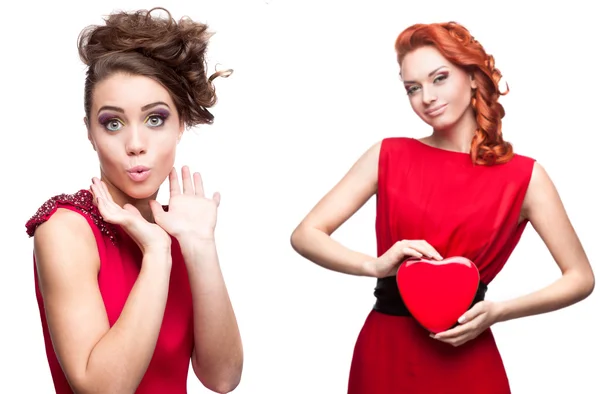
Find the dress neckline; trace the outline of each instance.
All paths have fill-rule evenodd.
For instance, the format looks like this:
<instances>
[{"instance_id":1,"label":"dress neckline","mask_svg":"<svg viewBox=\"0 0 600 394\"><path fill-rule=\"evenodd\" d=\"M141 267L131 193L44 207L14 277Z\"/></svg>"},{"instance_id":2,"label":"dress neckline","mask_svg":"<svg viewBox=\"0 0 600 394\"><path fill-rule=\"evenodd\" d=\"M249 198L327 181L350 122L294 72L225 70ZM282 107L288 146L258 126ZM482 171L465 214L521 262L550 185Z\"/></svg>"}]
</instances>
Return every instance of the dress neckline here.
<instances>
[{"instance_id":1,"label":"dress neckline","mask_svg":"<svg viewBox=\"0 0 600 394\"><path fill-rule=\"evenodd\" d=\"M454 151L446 149L435 147L428 144L415 138L410 138L414 141L420 145L431 150L441 152L441 153L452 154L462 156L470 156L470 153L464 152Z\"/></svg>"}]
</instances>

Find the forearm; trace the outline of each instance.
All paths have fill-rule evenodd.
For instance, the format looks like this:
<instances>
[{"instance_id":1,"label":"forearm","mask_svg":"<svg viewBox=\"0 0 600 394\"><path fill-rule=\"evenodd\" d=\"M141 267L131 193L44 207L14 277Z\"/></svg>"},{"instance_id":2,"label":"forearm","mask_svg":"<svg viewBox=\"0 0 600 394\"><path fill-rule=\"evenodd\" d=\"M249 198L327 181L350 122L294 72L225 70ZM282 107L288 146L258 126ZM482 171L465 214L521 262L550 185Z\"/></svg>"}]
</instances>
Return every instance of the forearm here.
<instances>
[{"instance_id":1,"label":"forearm","mask_svg":"<svg viewBox=\"0 0 600 394\"><path fill-rule=\"evenodd\" d=\"M170 251L148 253L144 256L140 273L130 293L120 316L113 326L94 347L88 360L85 377L85 386L95 393L98 387L107 388L101 392L112 393L133 393L137 388L146 371L153 354L162 322L168 294L171 263L171 256Z\"/></svg>"},{"instance_id":2,"label":"forearm","mask_svg":"<svg viewBox=\"0 0 600 394\"><path fill-rule=\"evenodd\" d=\"M566 307L576 303L584 299L592 292L594 285L593 279L588 278L575 272L566 273L559 279L550 285L538 291L512 300L504 301L499 303L499 316L498 321L503 321L555 311Z\"/></svg>"},{"instance_id":3,"label":"forearm","mask_svg":"<svg viewBox=\"0 0 600 394\"><path fill-rule=\"evenodd\" d=\"M314 228L304 228L300 227L292 234L291 241L294 250L305 258L322 267L337 272L358 276L372 276L369 272L369 265L377 258L349 249L336 241L327 234Z\"/></svg>"},{"instance_id":4,"label":"forearm","mask_svg":"<svg viewBox=\"0 0 600 394\"><path fill-rule=\"evenodd\" d=\"M194 332L194 339L195 345L193 365L195 373L205 386L216 392L228 392L233 390L238 384L241 378L243 359L243 352L240 334L234 312L222 274L214 241L209 241L190 239L184 239L179 241L187 268L193 300Z\"/></svg>"}]
</instances>

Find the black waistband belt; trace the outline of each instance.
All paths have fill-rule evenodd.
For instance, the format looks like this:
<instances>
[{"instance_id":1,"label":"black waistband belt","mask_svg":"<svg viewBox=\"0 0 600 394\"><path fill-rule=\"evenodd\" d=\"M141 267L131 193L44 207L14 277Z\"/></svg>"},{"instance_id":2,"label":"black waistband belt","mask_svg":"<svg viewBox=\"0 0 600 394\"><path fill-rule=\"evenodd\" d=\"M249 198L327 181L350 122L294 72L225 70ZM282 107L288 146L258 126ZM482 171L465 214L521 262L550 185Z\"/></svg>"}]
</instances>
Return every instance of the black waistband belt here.
<instances>
[{"instance_id":1,"label":"black waistband belt","mask_svg":"<svg viewBox=\"0 0 600 394\"><path fill-rule=\"evenodd\" d=\"M376 298L376 301L373 309L381 313L397 316L411 316L411 314L407 308L399 292L395 276L378 279L374 294ZM471 307L477 303L484 300L487 289L487 285L480 281L476 295L472 303Z\"/></svg>"}]
</instances>

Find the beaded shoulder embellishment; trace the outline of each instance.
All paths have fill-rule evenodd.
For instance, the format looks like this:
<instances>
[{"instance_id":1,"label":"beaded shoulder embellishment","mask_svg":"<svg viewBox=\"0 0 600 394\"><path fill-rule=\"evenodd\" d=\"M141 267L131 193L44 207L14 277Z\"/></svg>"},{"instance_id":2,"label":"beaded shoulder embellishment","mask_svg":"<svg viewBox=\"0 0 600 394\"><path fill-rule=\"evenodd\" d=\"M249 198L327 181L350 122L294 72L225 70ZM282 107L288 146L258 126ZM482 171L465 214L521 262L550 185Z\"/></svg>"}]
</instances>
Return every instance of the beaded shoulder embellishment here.
<instances>
[{"instance_id":1,"label":"beaded shoulder embellishment","mask_svg":"<svg viewBox=\"0 0 600 394\"><path fill-rule=\"evenodd\" d=\"M70 205L76 208L85 215L92 219L93 223L97 226L104 235L108 236L112 243L116 244L116 230L112 225L104 221L98 209L93 203L93 194L87 190L81 190L73 194L61 194L53 197L46 201L26 223L26 231L30 238L33 236L38 226L45 222L58 206L60 204Z\"/></svg>"}]
</instances>

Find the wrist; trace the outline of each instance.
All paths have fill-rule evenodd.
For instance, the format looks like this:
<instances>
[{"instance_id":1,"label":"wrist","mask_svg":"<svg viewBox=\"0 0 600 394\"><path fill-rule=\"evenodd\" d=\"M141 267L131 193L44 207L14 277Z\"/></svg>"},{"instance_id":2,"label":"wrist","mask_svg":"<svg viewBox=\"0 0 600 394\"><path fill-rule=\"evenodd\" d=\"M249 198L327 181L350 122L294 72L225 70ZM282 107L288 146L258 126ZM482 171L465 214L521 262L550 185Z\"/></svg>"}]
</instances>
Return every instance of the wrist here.
<instances>
[{"instance_id":1,"label":"wrist","mask_svg":"<svg viewBox=\"0 0 600 394\"><path fill-rule=\"evenodd\" d=\"M503 302L496 302L495 305L495 311L494 322L497 323L509 320L509 310L505 301L501 301Z\"/></svg>"},{"instance_id":2,"label":"wrist","mask_svg":"<svg viewBox=\"0 0 600 394\"><path fill-rule=\"evenodd\" d=\"M164 258L166 257L171 258L171 244L152 244L154 245L144 247L142 251L144 258L148 257L159 258Z\"/></svg>"},{"instance_id":3,"label":"wrist","mask_svg":"<svg viewBox=\"0 0 600 394\"><path fill-rule=\"evenodd\" d=\"M178 238L179 245L186 265L193 264L203 264L206 262L216 261L217 249L215 239L206 237L190 236Z\"/></svg>"},{"instance_id":4,"label":"wrist","mask_svg":"<svg viewBox=\"0 0 600 394\"><path fill-rule=\"evenodd\" d=\"M373 277L378 278L377 273L375 267L376 261L378 260L374 259L364 260L360 267L360 276L371 277Z\"/></svg>"},{"instance_id":5,"label":"wrist","mask_svg":"<svg viewBox=\"0 0 600 394\"><path fill-rule=\"evenodd\" d=\"M169 250L163 249L152 249L144 251L143 256L141 271L146 272L163 272L169 274L171 270L172 266L172 257L171 252L169 247Z\"/></svg>"},{"instance_id":6,"label":"wrist","mask_svg":"<svg viewBox=\"0 0 600 394\"><path fill-rule=\"evenodd\" d=\"M202 247L213 247L216 243L215 239L214 234L207 234L203 235L191 233L182 234L175 237L181 247Z\"/></svg>"}]
</instances>

